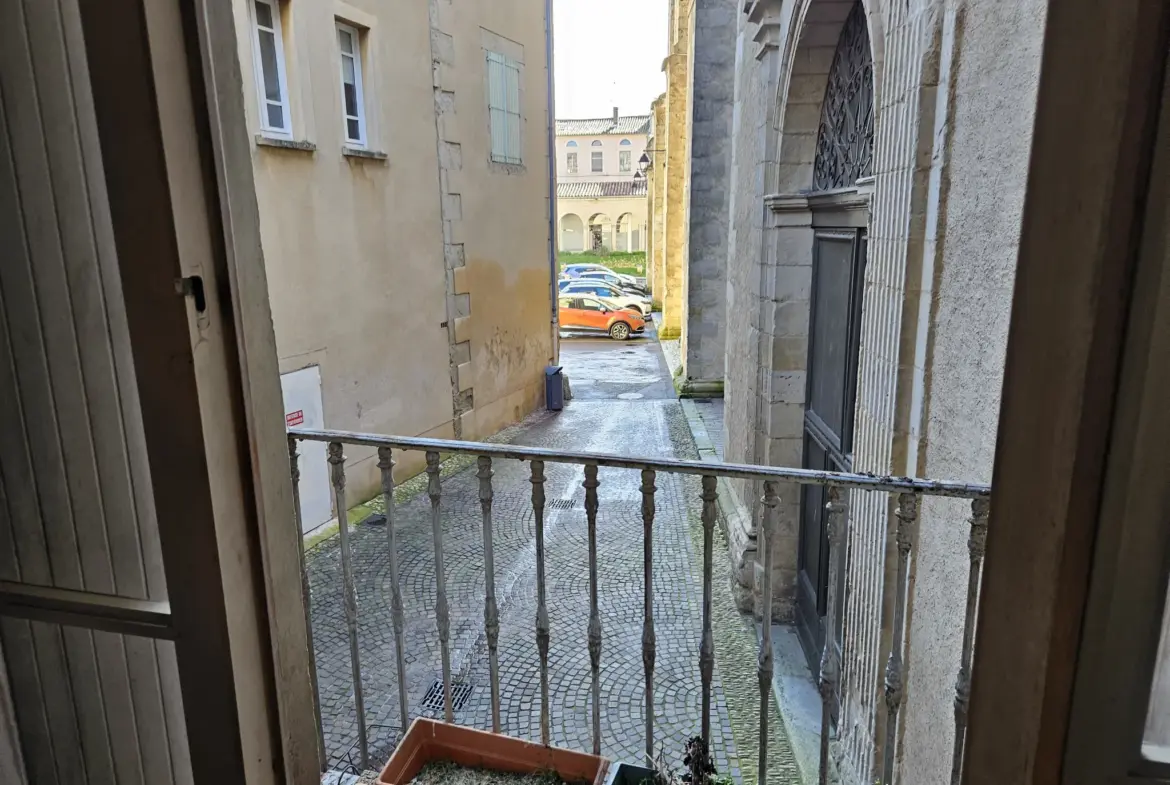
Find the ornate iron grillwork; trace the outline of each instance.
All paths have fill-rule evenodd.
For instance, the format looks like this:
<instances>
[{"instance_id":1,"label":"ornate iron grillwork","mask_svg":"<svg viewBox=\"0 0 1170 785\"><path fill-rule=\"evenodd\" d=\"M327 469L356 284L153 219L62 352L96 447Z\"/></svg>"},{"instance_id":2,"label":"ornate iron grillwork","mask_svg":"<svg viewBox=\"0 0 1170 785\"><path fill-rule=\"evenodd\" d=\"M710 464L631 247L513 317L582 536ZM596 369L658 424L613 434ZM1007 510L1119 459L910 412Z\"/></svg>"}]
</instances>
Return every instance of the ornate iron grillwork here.
<instances>
[{"instance_id":1,"label":"ornate iron grillwork","mask_svg":"<svg viewBox=\"0 0 1170 785\"><path fill-rule=\"evenodd\" d=\"M874 122L873 91L873 65L865 13L861 1L856 1L842 29L828 77L818 134L813 177L813 189L819 191L853 186L857 179L871 175L872 169Z\"/></svg>"}]
</instances>

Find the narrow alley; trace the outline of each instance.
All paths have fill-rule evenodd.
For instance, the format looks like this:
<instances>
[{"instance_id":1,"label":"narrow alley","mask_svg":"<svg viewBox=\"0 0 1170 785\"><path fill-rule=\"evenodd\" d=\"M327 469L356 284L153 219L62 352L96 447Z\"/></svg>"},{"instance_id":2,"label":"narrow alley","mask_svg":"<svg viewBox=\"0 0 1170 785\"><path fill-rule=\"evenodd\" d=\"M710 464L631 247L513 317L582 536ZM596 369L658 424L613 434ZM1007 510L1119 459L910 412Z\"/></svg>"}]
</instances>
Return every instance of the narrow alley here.
<instances>
[{"instance_id":1,"label":"narrow alley","mask_svg":"<svg viewBox=\"0 0 1170 785\"><path fill-rule=\"evenodd\" d=\"M575 451L695 459L698 455L660 348L652 332L644 340L564 339L560 355L574 395L560 413L538 412L492 440ZM655 744L666 764L681 769L684 741L699 732L700 703L701 571L700 489L698 478L658 474L654 522ZM598 560L603 642L601 660L602 753L615 759L642 762L644 745L642 493L639 471L603 468L599 471ZM550 463L545 468L546 573L551 632L549 663L552 744L574 749L591 750L591 697L587 629L589 607L586 517L580 468ZM539 661L535 637L536 593L534 531L529 466L513 461L495 461L493 514L496 587L500 613L499 651L503 732L539 741L540 731ZM488 658L483 619L484 583L481 513L475 465L454 458L444 464L442 494L443 531L457 723L491 728ZM358 599L358 632L373 765L381 765L398 739L400 723L384 517L355 526L350 538ZM406 620L405 639L410 713L442 716L440 649L436 629L432 531L424 476L404 484L396 495L394 519ZM754 782L758 702L755 632L735 608L724 572L717 569L714 590L716 661L713 690L712 744L718 770L736 782ZM338 538L320 542L306 556L312 591L312 619L326 741L331 767L356 772L358 755L351 672L343 608ZM771 782L795 782L792 755L779 723L773 723ZM716 545L716 559L724 558L726 548Z\"/></svg>"}]
</instances>

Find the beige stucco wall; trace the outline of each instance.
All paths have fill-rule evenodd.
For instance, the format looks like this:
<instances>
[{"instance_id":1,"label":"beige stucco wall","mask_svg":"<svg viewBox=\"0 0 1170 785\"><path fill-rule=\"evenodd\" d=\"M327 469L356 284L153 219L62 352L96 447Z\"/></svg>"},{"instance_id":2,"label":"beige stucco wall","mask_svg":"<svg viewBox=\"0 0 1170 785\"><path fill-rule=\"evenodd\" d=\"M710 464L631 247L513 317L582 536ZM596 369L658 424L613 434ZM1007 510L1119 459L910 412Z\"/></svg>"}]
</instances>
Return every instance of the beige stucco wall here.
<instances>
[{"instance_id":1,"label":"beige stucco wall","mask_svg":"<svg viewBox=\"0 0 1170 785\"><path fill-rule=\"evenodd\" d=\"M281 373L312 365L320 365L326 427L407 435L452 436L456 432L455 411L460 394L472 389L474 405L461 412L463 438L486 436L540 404L542 367L551 357L544 18L542 0L514 0L453 14L448 0L432 0L452 34L439 42L444 92L453 93L458 120L436 123L436 92L433 86L431 16L427 2L390 6L371 0L351 3L305 0L283 6L282 23L294 141L309 143L315 151L255 145L253 160ZM523 45L524 167L504 173L489 167L485 74L480 25ZM385 152L385 160L343 156L339 67L334 18L362 28L362 66L370 150ZM259 130L249 3L237 0L235 10L249 126ZM350 449L349 484L354 500L372 496L378 485L372 452ZM400 454L398 472L411 475L422 467L420 454ZM459 135L459 144L439 148L438 129ZM468 358L453 355L455 337L468 344ZM471 297L448 297L455 290Z\"/></svg>"},{"instance_id":2,"label":"beige stucco wall","mask_svg":"<svg viewBox=\"0 0 1170 785\"><path fill-rule=\"evenodd\" d=\"M451 230L464 245L465 266L455 269L455 293L470 295L470 317L459 323L456 341L470 341L470 367L459 366L459 390L466 390L470 375L475 407L462 414L462 437L468 439L487 437L536 408L543 400L543 368L553 361L549 250L548 137L547 67L543 0L512 0L467 6L446 0L431 0L438 6L441 29L454 38L454 63L441 68L442 90L454 92L455 112L446 117L442 132L461 147L461 169L446 173L450 190L458 186L461 222ZM523 65L521 76L523 166L507 167L491 163L484 47L496 35L512 44L495 44L515 50Z\"/></svg>"},{"instance_id":3,"label":"beige stucco wall","mask_svg":"<svg viewBox=\"0 0 1170 785\"><path fill-rule=\"evenodd\" d=\"M375 1L349 8L318 1L285 6L282 20L294 139L317 145L314 152L255 146L253 160L277 345L282 373L313 365L320 365L325 422L327 427L388 433L450 435L452 418L446 341L443 267L426 8L404 5L391 20ZM363 53L367 116L371 119L369 147L387 152L386 162L342 156L339 79L321 78L338 72L333 19L343 12L348 20L368 27ZM259 128L252 64L253 46L247 3L235 3L247 114L252 130ZM375 487L376 468L370 451L350 450L349 480L356 496L368 495ZM392 325L411 330L411 341L396 341L387 327ZM377 98L392 85L394 101ZM403 455L403 472L418 466Z\"/></svg>"},{"instance_id":4,"label":"beige stucco wall","mask_svg":"<svg viewBox=\"0 0 1170 785\"><path fill-rule=\"evenodd\" d=\"M954 2L944 28L944 53L950 36L954 46L945 169L939 200L940 223L935 258L935 311L929 326L933 341L925 372L921 475L981 482L991 481L1007 334L1036 97L1046 5L1042 0L1014 0L1000 3ZM902 783L936 783L949 777L954 727L953 699L961 645L968 564L966 504L928 500L924 505L915 550L900 777Z\"/></svg>"}]
</instances>

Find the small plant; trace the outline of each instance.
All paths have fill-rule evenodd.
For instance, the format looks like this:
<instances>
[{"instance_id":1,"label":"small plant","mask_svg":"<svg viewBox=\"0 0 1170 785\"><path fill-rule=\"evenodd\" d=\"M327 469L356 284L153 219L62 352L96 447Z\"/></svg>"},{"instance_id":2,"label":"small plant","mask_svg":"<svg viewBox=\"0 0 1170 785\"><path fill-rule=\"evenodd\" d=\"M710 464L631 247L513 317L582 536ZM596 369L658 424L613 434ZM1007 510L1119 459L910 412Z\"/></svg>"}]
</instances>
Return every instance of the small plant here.
<instances>
[{"instance_id":1,"label":"small plant","mask_svg":"<svg viewBox=\"0 0 1170 785\"><path fill-rule=\"evenodd\" d=\"M679 785L680 780L675 772L665 758L664 752L661 748L657 757L654 763L654 785Z\"/></svg>"},{"instance_id":2,"label":"small plant","mask_svg":"<svg viewBox=\"0 0 1170 785\"><path fill-rule=\"evenodd\" d=\"M685 770L680 776L666 761L664 755L660 750L655 767L654 785L732 785L731 776L718 774L707 745L700 736L694 736L686 742L683 763Z\"/></svg>"},{"instance_id":3,"label":"small plant","mask_svg":"<svg viewBox=\"0 0 1170 785\"><path fill-rule=\"evenodd\" d=\"M712 779L716 772L716 768L711 760L708 748L701 736L696 736L689 739L685 748L686 752L683 761L687 770L683 777L684 782L694 785L710 785Z\"/></svg>"}]
</instances>

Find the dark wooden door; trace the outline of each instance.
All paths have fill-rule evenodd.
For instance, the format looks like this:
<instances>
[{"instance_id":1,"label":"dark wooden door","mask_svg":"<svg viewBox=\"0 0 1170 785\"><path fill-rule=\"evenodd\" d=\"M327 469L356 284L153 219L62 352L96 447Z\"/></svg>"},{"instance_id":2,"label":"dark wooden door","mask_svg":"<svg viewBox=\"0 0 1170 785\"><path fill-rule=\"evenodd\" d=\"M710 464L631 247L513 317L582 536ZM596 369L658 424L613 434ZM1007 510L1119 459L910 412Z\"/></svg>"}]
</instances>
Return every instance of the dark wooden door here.
<instances>
[{"instance_id":1,"label":"dark wooden door","mask_svg":"<svg viewBox=\"0 0 1170 785\"><path fill-rule=\"evenodd\" d=\"M843 472L851 470L854 402L856 398L858 351L863 276L866 253L866 233L863 228L817 230L814 245L806 409L804 421L803 467ZM815 674L818 669L824 637L823 620L827 610L830 555L826 529L825 492L821 486L803 486L801 503L796 614L799 637ZM837 642L841 642L841 610L844 605L844 570L838 580Z\"/></svg>"}]
</instances>

